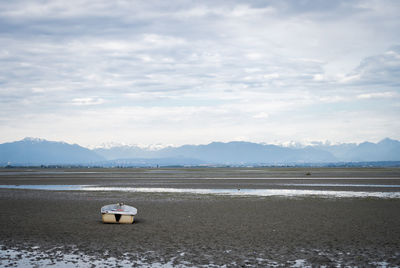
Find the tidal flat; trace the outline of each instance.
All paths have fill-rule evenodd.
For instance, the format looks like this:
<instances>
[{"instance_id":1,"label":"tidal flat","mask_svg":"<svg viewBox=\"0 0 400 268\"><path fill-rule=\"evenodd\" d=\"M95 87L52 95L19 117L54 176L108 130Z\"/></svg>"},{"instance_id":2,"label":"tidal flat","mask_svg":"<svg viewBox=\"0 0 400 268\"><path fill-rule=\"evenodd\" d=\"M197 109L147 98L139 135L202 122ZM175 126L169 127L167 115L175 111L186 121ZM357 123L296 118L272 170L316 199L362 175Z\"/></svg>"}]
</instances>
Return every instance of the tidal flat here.
<instances>
[{"instance_id":1,"label":"tidal flat","mask_svg":"<svg viewBox=\"0 0 400 268\"><path fill-rule=\"evenodd\" d=\"M394 168L198 168L168 168L160 169L0 169L0 185L14 186L0 189L0 266L12 265L17 266L54 265L59 267L101 265L180 267L201 266L289 266L298 267L315 265L332 266L400 266L400 198L382 198L378 196L326 196L321 194L284 196L213 194L211 190L275 190L337 192L388 193L395 196L400 193L400 169ZM122 202L137 207L138 213L134 225L102 224L100 212L101 205ZM15 188L22 185L90 186L101 190L25 189ZM181 191L123 191L124 188L137 189L187 189L210 190L204 193Z\"/></svg>"}]
</instances>

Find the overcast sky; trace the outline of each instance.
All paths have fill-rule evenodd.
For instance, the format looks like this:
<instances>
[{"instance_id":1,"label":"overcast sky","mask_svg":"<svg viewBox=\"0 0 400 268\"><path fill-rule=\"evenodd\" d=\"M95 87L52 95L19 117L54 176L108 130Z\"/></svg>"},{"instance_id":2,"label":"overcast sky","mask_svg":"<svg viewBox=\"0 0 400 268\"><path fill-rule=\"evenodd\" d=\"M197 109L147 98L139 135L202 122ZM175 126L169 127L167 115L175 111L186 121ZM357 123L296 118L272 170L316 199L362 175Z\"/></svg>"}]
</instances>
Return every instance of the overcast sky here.
<instances>
[{"instance_id":1,"label":"overcast sky","mask_svg":"<svg viewBox=\"0 0 400 268\"><path fill-rule=\"evenodd\" d=\"M112 1L108 0L86 1L69 0L33 1L0 1L0 142L14 141L28 136L77 143L84 146L94 146L107 142L135 144L204 144L214 141L242 140L255 142L276 143L320 141L345 142L378 141L386 137L400 139L400 1L321 1Z\"/></svg>"}]
</instances>

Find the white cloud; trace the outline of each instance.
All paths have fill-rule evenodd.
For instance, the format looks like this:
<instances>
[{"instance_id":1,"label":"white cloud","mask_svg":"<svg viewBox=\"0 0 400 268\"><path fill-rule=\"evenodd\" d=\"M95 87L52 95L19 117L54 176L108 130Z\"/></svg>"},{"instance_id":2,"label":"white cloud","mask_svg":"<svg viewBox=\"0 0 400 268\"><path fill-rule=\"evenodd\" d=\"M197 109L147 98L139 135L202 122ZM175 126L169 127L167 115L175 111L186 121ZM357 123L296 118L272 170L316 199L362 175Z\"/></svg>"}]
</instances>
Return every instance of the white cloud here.
<instances>
[{"instance_id":1,"label":"white cloud","mask_svg":"<svg viewBox=\"0 0 400 268\"><path fill-rule=\"evenodd\" d=\"M72 100L72 104L75 105L96 105L103 104L105 102L104 99L100 98L93 98L87 97L89 98L75 98Z\"/></svg>"},{"instance_id":2,"label":"white cloud","mask_svg":"<svg viewBox=\"0 0 400 268\"><path fill-rule=\"evenodd\" d=\"M313 80L318 81L323 81L325 79L323 74L316 74L313 76Z\"/></svg>"},{"instance_id":3,"label":"white cloud","mask_svg":"<svg viewBox=\"0 0 400 268\"><path fill-rule=\"evenodd\" d=\"M366 93L357 95L357 98L361 99L365 99L382 98L392 98L397 97L400 95L395 92L373 92L371 93Z\"/></svg>"},{"instance_id":4,"label":"white cloud","mask_svg":"<svg viewBox=\"0 0 400 268\"><path fill-rule=\"evenodd\" d=\"M339 79L339 82L342 83L346 83L360 80L361 76L360 74L356 74L354 75L338 75Z\"/></svg>"},{"instance_id":5,"label":"white cloud","mask_svg":"<svg viewBox=\"0 0 400 268\"><path fill-rule=\"evenodd\" d=\"M269 116L269 114L264 112L260 112L262 113L259 113L253 116L254 118L259 119L267 119Z\"/></svg>"}]
</instances>

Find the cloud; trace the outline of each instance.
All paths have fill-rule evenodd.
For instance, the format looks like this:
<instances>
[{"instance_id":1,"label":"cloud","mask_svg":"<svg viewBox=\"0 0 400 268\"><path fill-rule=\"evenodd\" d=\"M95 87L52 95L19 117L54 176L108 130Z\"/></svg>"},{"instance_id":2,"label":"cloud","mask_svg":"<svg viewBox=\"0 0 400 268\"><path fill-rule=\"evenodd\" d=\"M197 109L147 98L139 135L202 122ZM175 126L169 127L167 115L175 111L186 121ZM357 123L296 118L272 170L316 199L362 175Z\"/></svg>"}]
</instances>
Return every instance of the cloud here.
<instances>
[{"instance_id":1,"label":"cloud","mask_svg":"<svg viewBox=\"0 0 400 268\"><path fill-rule=\"evenodd\" d=\"M382 124L400 112L397 103L399 94L399 52L400 36L395 34L400 27L399 4L395 1L276 1L204 1L196 3L178 0L169 2L151 1L31 1L18 0L0 2L0 119L1 140L13 140L16 132L24 136L45 135L50 132L62 135L67 140L91 142L87 137L94 134L101 139L112 138L116 126L123 132L115 141L130 138L127 143L156 143L162 135L163 143L200 142L241 137L267 142L275 139L292 140L291 135L304 139L317 134L313 131L298 131L304 134L297 135L295 126L300 127L291 118L307 118L312 121L306 125L311 129L317 128L328 117L333 127L341 124L337 111L365 116L368 108L381 117L374 122L388 133L396 133L400 126L396 123ZM75 130L66 136L61 132L62 126L54 123L54 119ZM327 125L320 135L331 136ZM92 122L100 124L106 122L106 127L96 127ZM390 110L383 113L378 106L383 106ZM46 133L46 125L54 126ZM139 133L137 129L131 126L141 126Z\"/></svg>"},{"instance_id":2,"label":"cloud","mask_svg":"<svg viewBox=\"0 0 400 268\"><path fill-rule=\"evenodd\" d=\"M260 112L262 113L255 114L253 117L253 118L262 119L267 119L269 116L269 114L264 112Z\"/></svg>"},{"instance_id":3,"label":"cloud","mask_svg":"<svg viewBox=\"0 0 400 268\"><path fill-rule=\"evenodd\" d=\"M89 98L75 98L72 100L72 104L75 105L96 105L103 104L105 102L104 99L100 98L93 98L87 97Z\"/></svg>"},{"instance_id":4,"label":"cloud","mask_svg":"<svg viewBox=\"0 0 400 268\"><path fill-rule=\"evenodd\" d=\"M400 46L396 46L382 54L374 56L369 57L363 60L355 71L355 75L359 77L360 82L367 84L375 84L391 86L397 87L400 86Z\"/></svg>"},{"instance_id":5,"label":"cloud","mask_svg":"<svg viewBox=\"0 0 400 268\"><path fill-rule=\"evenodd\" d=\"M398 96L400 95L395 92L371 92L373 93L368 93L357 95L357 98L362 99L382 98L387 98L400 97Z\"/></svg>"}]
</instances>

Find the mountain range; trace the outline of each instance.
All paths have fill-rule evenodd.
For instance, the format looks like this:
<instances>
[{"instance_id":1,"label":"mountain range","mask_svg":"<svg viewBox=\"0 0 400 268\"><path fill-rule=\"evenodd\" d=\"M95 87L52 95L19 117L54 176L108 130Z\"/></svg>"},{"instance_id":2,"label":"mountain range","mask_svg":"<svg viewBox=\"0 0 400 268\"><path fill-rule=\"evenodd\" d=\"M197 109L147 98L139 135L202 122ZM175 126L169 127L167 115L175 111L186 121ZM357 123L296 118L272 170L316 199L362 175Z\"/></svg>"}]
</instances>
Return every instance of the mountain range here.
<instances>
[{"instance_id":1,"label":"mountain range","mask_svg":"<svg viewBox=\"0 0 400 268\"><path fill-rule=\"evenodd\" d=\"M45 165L68 164L76 165L83 164L92 163L104 160L102 156L93 151L75 144L70 144L63 142L57 142L34 138L26 138L19 141L0 144L0 165L23 165L21 166L30 165L34 166L37 165Z\"/></svg>"},{"instance_id":2,"label":"mountain range","mask_svg":"<svg viewBox=\"0 0 400 268\"><path fill-rule=\"evenodd\" d=\"M377 143L365 142L359 144L349 143L334 145L320 144L312 146L298 147L289 147L238 141L224 143L216 141L206 145L185 145L178 147L168 147L156 150L144 149L137 146L116 146L109 148L88 149L75 144L70 144L63 142L57 142L34 138L26 138L18 141L0 144L0 166L8 166L69 165L114 166L166 166L179 165L190 166L213 165L276 165L320 163L361 162L400 161L400 141L387 138Z\"/></svg>"}]
</instances>

